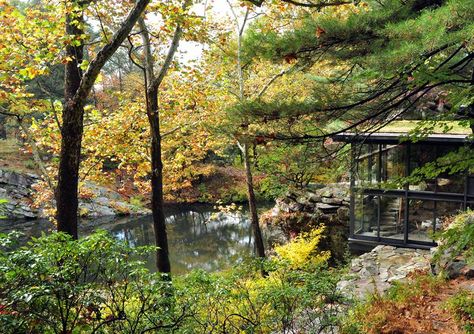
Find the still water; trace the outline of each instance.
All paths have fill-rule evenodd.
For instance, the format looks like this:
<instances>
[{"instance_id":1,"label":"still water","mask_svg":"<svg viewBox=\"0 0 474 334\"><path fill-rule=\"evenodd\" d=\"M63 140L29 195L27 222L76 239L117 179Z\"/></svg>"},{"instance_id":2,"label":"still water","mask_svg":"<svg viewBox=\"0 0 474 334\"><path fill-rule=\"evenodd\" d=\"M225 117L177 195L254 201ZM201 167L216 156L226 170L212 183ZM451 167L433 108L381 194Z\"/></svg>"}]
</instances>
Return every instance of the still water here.
<instances>
[{"instance_id":1,"label":"still water","mask_svg":"<svg viewBox=\"0 0 474 334\"><path fill-rule=\"evenodd\" d=\"M220 270L237 263L245 257L251 255L253 251L253 241L249 219L246 211L231 213L218 213L212 206L202 205L191 205L189 206L170 206L165 209L169 244L171 265L173 274L182 274L198 268L210 271ZM142 216L138 217L109 217L90 220L81 220L79 234L85 236L98 228L108 230L116 239L125 240L135 246L154 245L154 234L151 216ZM0 221L0 233L4 233L14 230L18 230L26 234L25 243L27 238L41 235L42 232L48 232L54 229L50 222L43 220L15 221ZM154 254L145 260L150 270L155 270L155 258Z\"/></svg>"}]
</instances>

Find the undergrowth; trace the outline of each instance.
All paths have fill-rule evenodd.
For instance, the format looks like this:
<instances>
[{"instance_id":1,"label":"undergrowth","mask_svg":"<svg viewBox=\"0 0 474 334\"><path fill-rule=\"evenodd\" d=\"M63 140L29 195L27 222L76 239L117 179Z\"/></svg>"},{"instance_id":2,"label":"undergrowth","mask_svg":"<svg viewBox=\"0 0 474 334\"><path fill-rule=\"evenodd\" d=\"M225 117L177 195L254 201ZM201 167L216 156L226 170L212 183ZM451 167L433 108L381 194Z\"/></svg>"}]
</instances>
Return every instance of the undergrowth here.
<instances>
[{"instance_id":1,"label":"undergrowth","mask_svg":"<svg viewBox=\"0 0 474 334\"><path fill-rule=\"evenodd\" d=\"M359 302L355 307L350 310L348 315L341 328L341 334L374 334L391 331L382 331L394 323L400 314L414 304L420 304L420 300L432 296L436 295L445 282L444 278L430 275L420 272L415 274L406 282L394 282L394 285L383 295L377 292L368 296L367 300Z\"/></svg>"},{"instance_id":2,"label":"undergrowth","mask_svg":"<svg viewBox=\"0 0 474 334\"><path fill-rule=\"evenodd\" d=\"M16 247L18 235L12 234L0 237L0 327L3 333L227 333L319 333L322 329L327 333L335 333L344 300L336 289L339 276L337 271L327 267L327 254L318 250L319 232L298 238L288 246L284 256L275 256L265 261L250 259L225 272L209 273L198 269L185 276L175 277L171 282L158 273L150 273L141 261L136 260L136 255L155 251L154 247L132 247L124 242L116 240L106 232L99 232L78 240L72 240L68 235L56 233L33 240L26 246ZM290 252L299 249L298 256L315 258L305 263L294 262ZM267 278L260 275L262 265L268 273ZM297 245L307 245L300 249Z\"/></svg>"},{"instance_id":3,"label":"undergrowth","mask_svg":"<svg viewBox=\"0 0 474 334\"><path fill-rule=\"evenodd\" d=\"M454 314L456 320L468 334L474 334L474 293L468 291L462 290L450 298L446 303L447 308Z\"/></svg>"}]
</instances>

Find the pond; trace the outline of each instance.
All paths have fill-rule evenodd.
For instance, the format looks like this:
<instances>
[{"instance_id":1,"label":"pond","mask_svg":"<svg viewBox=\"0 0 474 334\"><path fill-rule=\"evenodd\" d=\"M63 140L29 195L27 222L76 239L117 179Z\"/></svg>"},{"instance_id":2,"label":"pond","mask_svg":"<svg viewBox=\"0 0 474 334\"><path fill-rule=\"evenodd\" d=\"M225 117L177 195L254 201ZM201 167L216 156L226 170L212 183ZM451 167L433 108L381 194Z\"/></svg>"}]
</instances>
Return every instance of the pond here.
<instances>
[{"instance_id":1,"label":"pond","mask_svg":"<svg viewBox=\"0 0 474 334\"><path fill-rule=\"evenodd\" d=\"M238 212L228 213L218 212L212 205L177 205L165 207L172 274L183 274L195 269L203 269L211 272L227 268L241 261L254 253L254 246L252 232L246 208ZM151 216L121 217L112 216L80 221L79 236L87 235L98 229L108 230L115 238L126 241L134 246L154 245L154 230ZM0 233L6 233L15 230L23 232L25 236L21 243L26 243L29 238L53 231L55 226L47 220L0 220ZM339 260L343 258L347 244L347 234L344 229L336 226L330 226L327 235L321 246L325 249L331 250L334 260ZM155 271L155 254L151 254L148 258L143 259L150 270ZM270 209L270 205L261 205L262 210Z\"/></svg>"},{"instance_id":2,"label":"pond","mask_svg":"<svg viewBox=\"0 0 474 334\"><path fill-rule=\"evenodd\" d=\"M226 268L252 254L253 250L253 240L250 223L245 209L240 212L230 213L220 213L210 205L193 205L181 206L167 206L165 210L170 252L170 258L173 274L182 274L194 269L200 268L209 271L214 271ZM154 245L154 236L152 216L140 216L136 217L104 217L91 220L80 220L79 235L88 235L98 228L108 230L116 239L125 240L134 246ZM50 232L55 228L48 220L20 220L14 221L0 220L0 233L6 233L13 230L17 230L25 233L24 243L28 238L40 236L42 232ZM145 260L147 267L151 270L155 270L155 258L154 254Z\"/></svg>"}]
</instances>

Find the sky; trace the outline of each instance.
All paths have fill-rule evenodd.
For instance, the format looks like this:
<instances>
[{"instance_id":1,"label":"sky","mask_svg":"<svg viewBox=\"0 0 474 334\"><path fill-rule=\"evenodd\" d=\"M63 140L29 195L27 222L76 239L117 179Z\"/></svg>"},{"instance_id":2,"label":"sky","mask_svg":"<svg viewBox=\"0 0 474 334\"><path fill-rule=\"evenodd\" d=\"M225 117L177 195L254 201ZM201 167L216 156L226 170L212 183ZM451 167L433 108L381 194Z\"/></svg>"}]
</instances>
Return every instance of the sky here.
<instances>
[{"instance_id":1,"label":"sky","mask_svg":"<svg viewBox=\"0 0 474 334\"><path fill-rule=\"evenodd\" d=\"M232 13L226 0L206 0L201 4L194 5L192 9L197 15L205 15L205 10L206 6L211 6L212 15L216 18L222 17L223 18L228 18L232 17ZM185 62L190 62L194 60L198 60L201 56L205 47L207 47L203 45L198 43L185 41L181 41L180 46L178 52L178 56L181 61ZM236 3L237 5L239 1L231 0L231 3Z\"/></svg>"}]
</instances>

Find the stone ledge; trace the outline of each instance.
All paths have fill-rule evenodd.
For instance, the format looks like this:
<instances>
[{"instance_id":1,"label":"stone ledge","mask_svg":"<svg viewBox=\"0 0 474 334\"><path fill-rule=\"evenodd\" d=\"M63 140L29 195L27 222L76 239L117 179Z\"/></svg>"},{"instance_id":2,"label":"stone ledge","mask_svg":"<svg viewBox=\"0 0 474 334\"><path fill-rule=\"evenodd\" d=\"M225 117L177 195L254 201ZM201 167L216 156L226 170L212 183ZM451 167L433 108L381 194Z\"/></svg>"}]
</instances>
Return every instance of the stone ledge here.
<instances>
[{"instance_id":1,"label":"stone ledge","mask_svg":"<svg viewBox=\"0 0 474 334\"><path fill-rule=\"evenodd\" d=\"M394 281L403 281L408 275L408 274L417 270L424 270L428 271L430 269L431 253L427 250L409 249L383 245L379 245L370 252L364 254L352 260L349 271L351 272L345 280L341 280L338 284L338 289L344 294L349 297L355 297L360 299L364 299L370 294L375 292L382 293L388 289Z\"/></svg>"}]
</instances>

